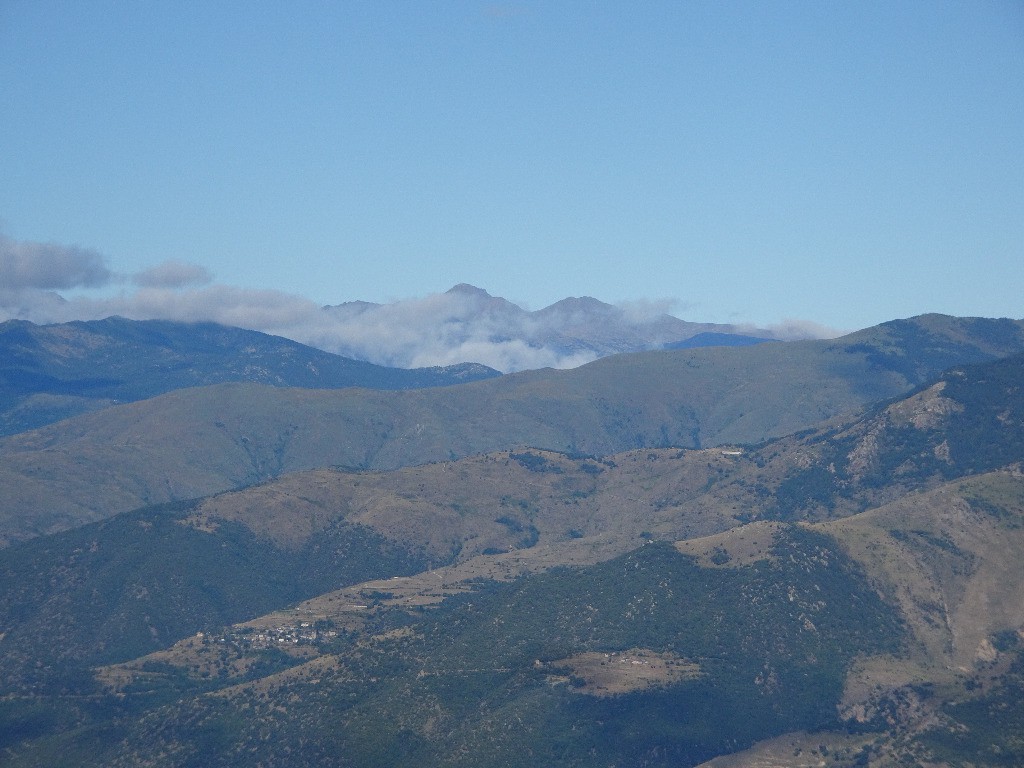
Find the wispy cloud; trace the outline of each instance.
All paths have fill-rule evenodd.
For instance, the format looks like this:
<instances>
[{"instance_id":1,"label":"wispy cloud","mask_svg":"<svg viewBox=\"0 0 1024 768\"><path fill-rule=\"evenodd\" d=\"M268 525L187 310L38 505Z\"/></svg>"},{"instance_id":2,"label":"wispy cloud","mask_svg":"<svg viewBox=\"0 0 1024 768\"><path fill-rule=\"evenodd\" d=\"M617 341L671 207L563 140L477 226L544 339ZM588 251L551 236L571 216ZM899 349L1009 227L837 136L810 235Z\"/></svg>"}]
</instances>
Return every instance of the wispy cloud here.
<instances>
[{"instance_id":1,"label":"wispy cloud","mask_svg":"<svg viewBox=\"0 0 1024 768\"><path fill-rule=\"evenodd\" d=\"M20 242L0 237L0 320L17 318L43 323L98 319L117 314L132 319L164 319L184 321L211 321L287 337L331 352L394 367L422 367L475 361L506 372L544 367L571 368L611 353L659 347L706 329L764 333L764 329L692 325L668 314L677 304L669 300L633 302L615 307L590 298L567 299L534 313L472 286L460 285L447 292L381 304L355 302L325 308L303 297L275 290L253 290L212 283L210 274L203 266L172 260L128 277L112 273L97 252L76 247ZM771 332L779 339L829 335L826 329L794 319ZM105 294L76 290L66 298L59 291L103 286Z\"/></svg>"},{"instance_id":2,"label":"wispy cloud","mask_svg":"<svg viewBox=\"0 0 1024 768\"><path fill-rule=\"evenodd\" d=\"M664 298L659 300L643 299L624 302L617 305L629 320L635 323L641 323L654 321L662 317L689 308L677 299Z\"/></svg>"},{"instance_id":3,"label":"wispy cloud","mask_svg":"<svg viewBox=\"0 0 1024 768\"><path fill-rule=\"evenodd\" d=\"M170 260L151 268L138 273L131 278L136 285L149 288L179 288L198 285L205 285L211 282L212 278L207 269L199 265L176 260Z\"/></svg>"},{"instance_id":4,"label":"wispy cloud","mask_svg":"<svg viewBox=\"0 0 1024 768\"><path fill-rule=\"evenodd\" d=\"M760 329L746 324L736 326L737 332L754 335L768 331L772 337L783 340L818 339L837 338L853 329L843 330L834 328L812 321L789 318L785 318L779 322L772 324Z\"/></svg>"}]
</instances>

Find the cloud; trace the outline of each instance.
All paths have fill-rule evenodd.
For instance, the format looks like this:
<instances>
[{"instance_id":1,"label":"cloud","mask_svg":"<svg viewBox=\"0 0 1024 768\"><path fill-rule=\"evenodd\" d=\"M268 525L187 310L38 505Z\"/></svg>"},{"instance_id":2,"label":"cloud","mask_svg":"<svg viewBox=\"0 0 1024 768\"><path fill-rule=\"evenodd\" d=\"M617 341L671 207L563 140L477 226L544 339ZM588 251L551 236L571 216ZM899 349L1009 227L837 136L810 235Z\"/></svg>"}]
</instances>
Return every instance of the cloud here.
<instances>
[{"instance_id":1,"label":"cloud","mask_svg":"<svg viewBox=\"0 0 1024 768\"><path fill-rule=\"evenodd\" d=\"M293 337L292 333L305 334L307 329L313 327L322 313L318 305L308 299L273 290L257 290L218 285L203 288L182 290L170 288L145 288L99 298L77 296L59 303L43 302L34 306L30 315L21 317L37 322L66 322L74 319L91 320L117 315L131 319L162 319L189 322L209 321Z\"/></svg>"},{"instance_id":2,"label":"cloud","mask_svg":"<svg viewBox=\"0 0 1024 768\"><path fill-rule=\"evenodd\" d=\"M786 318L778 323L759 329L754 326L742 325L736 326L738 332L753 335L760 335L766 330L770 332L773 338L785 341L812 339L826 339L837 338L851 331L832 328L812 321Z\"/></svg>"},{"instance_id":3,"label":"cloud","mask_svg":"<svg viewBox=\"0 0 1024 768\"><path fill-rule=\"evenodd\" d=\"M180 280L166 278L160 286L133 288L105 298L77 295L67 300L54 291L29 290L0 292L0 318L18 318L44 323L99 319L116 314L133 319L164 319L182 321L211 321L286 337L327 351L388 366L407 368L475 362L506 372L546 367L573 368L613 352L655 348L680 338L679 321L662 313L668 306L658 303L635 305L625 310L590 299L566 302L555 311L527 312L514 304L481 292L457 290L382 304L356 302L325 308L303 297L274 290L255 290L215 284L201 287L176 287ZM770 331L778 338L805 338L829 335L827 328L788 320Z\"/></svg>"},{"instance_id":4,"label":"cloud","mask_svg":"<svg viewBox=\"0 0 1024 768\"><path fill-rule=\"evenodd\" d=\"M83 287L95 287L107 284L113 276L106 267L100 254L92 250L72 246L16 240L0 235L0 289L11 291L27 289L56 290Z\"/></svg>"},{"instance_id":5,"label":"cloud","mask_svg":"<svg viewBox=\"0 0 1024 768\"><path fill-rule=\"evenodd\" d=\"M516 305L478 290L459 287L447 292L380 305L346 304L324 309L328 322L322 326L316 345L350 356L399 367L443 365L467 361L478 362L505 371L561 364L561 356L554 351L528 342L533 332L529 314Z\"/></svg>"},{"instance_id":6,"label":"cloud","mask_svg":"<svg viewBox=\"0 0 1024 768\"><path fill-rule=\"evenodd\" d=\"M136 285L149 288L183 288L189 286L207 285L213 279L207 269L199 265L176 260L170 260L134 275L132 279Z\"/></svg>"},{"instance_id":7,"label":"cloud","mask_svg":"<svg viewBox=\"0 0 1024 768\"><path fill-rule=\"evenodd\" d=\"M642 323L656 320L666 315L670 315L681 310L691 308L678 300L666 298L657 300L643 299L623 302L617 305L631 322Z\"/></svg>"}]
</instances>

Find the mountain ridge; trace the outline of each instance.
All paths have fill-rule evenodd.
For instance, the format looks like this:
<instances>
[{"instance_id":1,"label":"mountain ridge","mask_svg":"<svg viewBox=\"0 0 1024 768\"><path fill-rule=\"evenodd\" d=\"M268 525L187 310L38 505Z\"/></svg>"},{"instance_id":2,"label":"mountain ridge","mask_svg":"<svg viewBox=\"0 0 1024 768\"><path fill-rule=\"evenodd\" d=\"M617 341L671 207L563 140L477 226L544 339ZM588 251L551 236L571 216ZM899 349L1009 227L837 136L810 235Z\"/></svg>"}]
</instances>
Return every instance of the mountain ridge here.
<instances>
[{"instance_id":1,"label":"mountain ridge","mask_svg":"<svg viewBox=\"0 0 1024 768\"><path fill-rule=\"evenodd\" d=\"M0 538L6 541L55 530L148 504L191 498L267 480L284 472L328 466L368 469L388 469L525 446L598 456L646 446L689 448L760 441L804 428L876 400L900 395L951 364L984 360L1024 350L1024 322L932 317L880 325L838 340L638 353L609 357L573 370L524 372L453 387L390 392L363 390L297 390L236 383L181 390L0 439L0 479L11 493L0 505Z\"/></svg>"},{"instance_id":2,"label":"mountain ridge","mask_svg":"<svg viewBox=\"0 0 1024 768\"><path fill-rule=\"evenodd\" d=\"M16 433L113 404L145 399L174 389L230 381L250 381L273 385L318 388L364 387L390 389L443 386L496 376L497 372L472 363L417 370L392 369L336 355L283 338L208 322L188 323L155 320L137 321L114 316L103 320L44 325L12 320L0 325L0 435Z\"/></svg>"}]
</instances>

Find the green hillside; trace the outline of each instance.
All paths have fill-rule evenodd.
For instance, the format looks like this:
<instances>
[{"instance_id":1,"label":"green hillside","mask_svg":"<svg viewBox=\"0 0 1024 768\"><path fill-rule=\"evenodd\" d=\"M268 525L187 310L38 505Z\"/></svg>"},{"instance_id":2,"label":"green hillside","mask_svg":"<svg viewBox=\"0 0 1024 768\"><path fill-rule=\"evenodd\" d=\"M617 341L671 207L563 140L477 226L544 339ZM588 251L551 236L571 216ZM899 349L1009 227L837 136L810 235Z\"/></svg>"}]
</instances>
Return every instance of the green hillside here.
<instances>
[{"instance_id":1,"label":"green hillside","mask_svg":"<svg viewBox=\"0 0 1024 768\"><path fill-rule=\"evenodd\" d=\"M693 765L705 758L789 730L834 725L846 669L858 652L898 652L902 636L898 619L828 537L788 528L764 560L727 571L702 568L667 544L653 544L606 563L579 570L558 570L510 584L491 584L416 618L381 614L368 636L337 650L333 667L232 687L219 697L193 696L119 723L128 738L83 758L102 736L89 726L63 740L61 751L84 764L236 765L244 762L257 744L262 765L592 765L599 754L606 765ZM600 662L583 671L571 671L583 654L598 654L606 665L642 666L667 657L687 666L686 674L645 681L613 696L595 692L588 678L600 675ZM21 764L32 764L31 750Z\"/></svg>"},{"instance_id":2,"label":"green hillside","mask_svg":"<svg viewBox=\"0 0 1024 768\"><path fill-rule=\"evenodd\" d=\"M238 525L223 521L214 531L181 524L191 505L180 504L140 511L0 551L0 580L5 586L0 596L0 675L6 692L21 690L52 691L93 685L82 682L82 671L94 665L135 658L201 630L237 622L338 587L377 578L419 572L428 565L421 549L402 548L363 526L336 521L319 531L316 540L296 549L284 549Z\"/></svg>"}]
</instances>

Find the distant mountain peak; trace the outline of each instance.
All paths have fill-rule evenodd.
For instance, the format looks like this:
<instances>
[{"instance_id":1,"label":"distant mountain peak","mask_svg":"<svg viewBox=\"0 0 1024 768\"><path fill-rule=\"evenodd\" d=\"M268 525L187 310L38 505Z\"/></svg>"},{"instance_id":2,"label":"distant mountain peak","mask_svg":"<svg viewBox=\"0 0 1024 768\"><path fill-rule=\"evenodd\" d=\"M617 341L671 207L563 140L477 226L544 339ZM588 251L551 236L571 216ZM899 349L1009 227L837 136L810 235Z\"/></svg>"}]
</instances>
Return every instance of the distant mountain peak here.
<instances>
[{"instance_id":1,"label":"distant mountain peak","mask_svg":"<svg viewBox=\"0 0 1024 768\"><path fill-rule=\"evenodd\" d=\"M463 304L473 312L482 313L487 316L503 315L507 318L517 318L525 314L521 307L501 297L491 295L488 291L467 283L460 283L445 292L446 296L456 297L464 300Z\"/></svg>"},{"instance_id":2,"label":"distant mountain peak","mask_svg":"<svg viewBox=\"0 0 1024 768\"><path fill-rule=\"evenodd\" d=\"M566 297L539 310L531 310L470 283L459 282L442 293L433 293L423 299L398 300L385 304L351 302L325 307L331 323L317 330L314 342L338 354L389 366L416 367L471 361L505 372L548 367L569 368L612 354L660 349L702 333L737 334L736 326L680 320L655 305L631 304L615 305L587 295ZM758 331L760 337L774 337L773 331Z\"/></svg>"},{"instance_id":3,"label":"distant mountain peak","mask_svg":"<svg viewBox=\"0 0 1024 768\"><path fill-rule=\"evenodd\" d=\"M445 294L454 295L464 295L490 299L495 298L485 290L467 283L459 283L448 290Z\"/></svg>"},{"instance_id":4,"label":"distant mountain peak","mask_svg":"<svg viewBox=\"0 0 1024 768\"><path fill-rule=\"evenodd\" d=\"M576 311L606 311L614 308L613 305L603 302L595 298L587 296L580 297L568 297L556 302L538 312L552 312L561 310Z\"/></svg>"}]
</instances>

